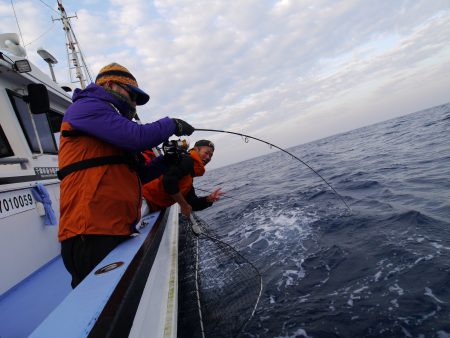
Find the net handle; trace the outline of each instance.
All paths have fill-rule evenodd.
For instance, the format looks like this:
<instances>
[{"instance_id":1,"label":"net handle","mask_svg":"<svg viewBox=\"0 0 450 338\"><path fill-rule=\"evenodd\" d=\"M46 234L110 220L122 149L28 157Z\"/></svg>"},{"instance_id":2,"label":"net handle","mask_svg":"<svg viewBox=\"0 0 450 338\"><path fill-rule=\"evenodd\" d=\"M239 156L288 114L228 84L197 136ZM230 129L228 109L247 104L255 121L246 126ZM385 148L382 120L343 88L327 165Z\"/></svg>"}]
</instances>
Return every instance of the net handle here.
<instances>
[{"instance_id":1,"label":"net handle","mask_svg":"<svg viewBox=\"0 0 450 338\"><path fill-rule=\"evenodd\" d=\"M192 225L192 230L196 236L200 236L198 235L202 234L202 231L200 227L195 219L191 212L190 216L190 220Z\"/></svg>"}]
</instances>

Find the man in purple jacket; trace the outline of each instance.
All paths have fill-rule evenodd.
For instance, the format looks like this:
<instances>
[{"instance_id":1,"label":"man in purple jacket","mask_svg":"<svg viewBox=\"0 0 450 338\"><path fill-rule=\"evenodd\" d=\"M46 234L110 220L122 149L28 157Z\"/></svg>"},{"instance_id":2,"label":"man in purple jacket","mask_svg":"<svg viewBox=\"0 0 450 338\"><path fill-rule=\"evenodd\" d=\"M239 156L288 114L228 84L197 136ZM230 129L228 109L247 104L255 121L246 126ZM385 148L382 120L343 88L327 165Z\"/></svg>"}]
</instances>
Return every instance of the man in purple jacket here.
<instances>
[{"instance_id":1,"label":"man in purple jacket","mask_svg":"<svg viewBox=\"0 0 450 338\"><path fill-rule=\"evenodd\" d=\"M102 68L97 76L95 84L90 84L85 90L75 89L72 104L65 113L61 127L58 177L61 179L59 237L62 247L61 253L65 266L72 276L72 287L78 285L104 257L120 243L130 237L140 217L141 193L141 185L137 173L136 153L154 147L168 139L173 134L179 136L192 134L194 130L192 126L182 120L165 117L152 123L141 124L131 121L136 113L136 105L142 105L148 102L150 96L140 89L134 76L123 66L113 63Z\"/></svg>"}]
</instances>

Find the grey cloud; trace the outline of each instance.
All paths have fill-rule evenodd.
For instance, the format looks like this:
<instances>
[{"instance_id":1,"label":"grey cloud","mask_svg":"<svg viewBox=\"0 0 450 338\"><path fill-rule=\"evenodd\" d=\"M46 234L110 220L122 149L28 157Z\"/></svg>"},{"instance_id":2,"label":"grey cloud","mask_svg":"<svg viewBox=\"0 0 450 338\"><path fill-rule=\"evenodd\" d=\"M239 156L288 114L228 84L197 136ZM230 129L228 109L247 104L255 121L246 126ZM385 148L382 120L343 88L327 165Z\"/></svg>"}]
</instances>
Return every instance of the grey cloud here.
<instances>
[{"instance_id":1,"label":"grey cloud","mask_svg":"<svg viewBox=\"0 0 450 338\"><path fill-rule=\"evenodd\" d=\"M442 101L446 94L438 88L450 84L442 75L449 67L450 52L447 46L450 39L450 6L448 1L367 1L357 0L335 1L325 0L303 1L181 1L113 0L113 8L106 6L110 3L88 0L86 4L98 3L94 8L77 8L79 20L73 22L92 69L96 71L107 62L121 62L136 74L141 87L150 92L152 98L149 104L139 109L148 120L167 115L184 118L196 126L213 127L220 129L240 129L266 136L285 145L292 145L352 128L404 112L399 107L413 107L407 97L413 95L416 106L430 101L429 96ZM435 79L436 86L428 85L427 90L435 89L435 95L421 95L424 85L422 81ZM0 1L0 16L5 9L6 1ZM380 113L375 109L380 109L389 113Z\"/></svg>"}]
</instances>

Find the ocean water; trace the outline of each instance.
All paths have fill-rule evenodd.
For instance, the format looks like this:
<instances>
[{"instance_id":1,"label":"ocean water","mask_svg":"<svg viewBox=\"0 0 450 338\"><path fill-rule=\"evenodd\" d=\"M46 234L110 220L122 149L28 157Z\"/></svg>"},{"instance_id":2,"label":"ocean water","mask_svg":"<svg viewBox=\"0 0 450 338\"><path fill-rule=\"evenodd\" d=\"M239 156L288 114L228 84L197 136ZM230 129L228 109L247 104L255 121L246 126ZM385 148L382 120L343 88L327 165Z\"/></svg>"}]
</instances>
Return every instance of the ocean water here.
<instances>
[{"instance_id":1,"label":"ocean water","mask_svg":"<svg viewBox=\"0 0 450 338\"><path fill-rule=\"evenodd\" d=\"M331 183L351 207L351 212L314 173L284 153L277 152L207 172L205 176L195 181L197 188L210 190L220 185L230 198L224 198L209 209L198 213L222 240L232 245L257 266L263 276L264 290L254 318L246 327L243 337L429 337L450 338L450 103L288 149L292 153L306 161Z\"/></svg>"}]
</instances>

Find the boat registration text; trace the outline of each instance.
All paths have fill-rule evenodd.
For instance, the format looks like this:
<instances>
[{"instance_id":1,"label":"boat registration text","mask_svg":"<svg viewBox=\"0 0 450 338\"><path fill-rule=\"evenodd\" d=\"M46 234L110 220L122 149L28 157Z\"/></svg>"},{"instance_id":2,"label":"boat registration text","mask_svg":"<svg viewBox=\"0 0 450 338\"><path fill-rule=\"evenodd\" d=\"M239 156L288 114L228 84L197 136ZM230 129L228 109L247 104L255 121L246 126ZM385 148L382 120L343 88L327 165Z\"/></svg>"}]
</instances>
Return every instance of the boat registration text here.
<instances>
[{"instance_id":1,"label":"boat registration text","mask_svg":"<svg viewBox=\"0 0 450 338\"><path fill-rule=\"evenodd\" d=\"M25 189L21 190L2 193L0 193L0 218L3 218L19 213L35 208L35 203L33 197L29 189Z\"/></svg>"}]
</instances>

